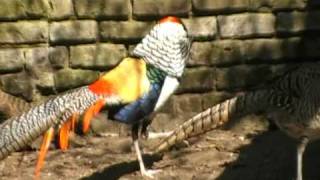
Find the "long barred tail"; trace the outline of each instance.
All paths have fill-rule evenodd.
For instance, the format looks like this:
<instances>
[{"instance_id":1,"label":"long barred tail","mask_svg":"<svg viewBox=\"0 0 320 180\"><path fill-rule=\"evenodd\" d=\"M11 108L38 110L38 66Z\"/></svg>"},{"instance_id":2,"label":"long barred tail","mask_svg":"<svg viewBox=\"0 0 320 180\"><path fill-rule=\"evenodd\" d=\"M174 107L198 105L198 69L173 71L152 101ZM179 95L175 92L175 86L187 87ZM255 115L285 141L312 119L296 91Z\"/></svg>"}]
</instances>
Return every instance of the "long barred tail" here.
<instances>
[{"instance_id":1,"label":"long barred tail","mask_svg":"<svg viewBox=\"0 0 320 180\"><path fill-rule=\"evenodd\" d=\"M53 127L63 123L74 113L80 113L84 112L87 108L93 105L100 97L94 94L86 86L70 91L64 94L48 100L48 101L32 108L28 111L24 113L19 116L8 119L4 123L0 125L0 159L2 159L9 155L12 152L17 151L24 147L33 141L41 135L51 127Z\"/></svg>"},{"instance_id":2,"label":"long barred tail","mask_svg":"<svg viewBox=\"0 0 320 180\"><path fill-rule=\"evenodd\" d=\"M268 101L266 99L270 93L266 91L256 91L254 92L246 93L246 94L229 99L206 110L198 114L190 119L186 121L176 129L175 129L173 133L167 137L158 145L154 148L154 152L158 153L162 152L178 142L191 137L202 134L209 131L222 126L231 120L246 114L250 112L255 112L264 110Z\"/></svg>"}]
</instances>

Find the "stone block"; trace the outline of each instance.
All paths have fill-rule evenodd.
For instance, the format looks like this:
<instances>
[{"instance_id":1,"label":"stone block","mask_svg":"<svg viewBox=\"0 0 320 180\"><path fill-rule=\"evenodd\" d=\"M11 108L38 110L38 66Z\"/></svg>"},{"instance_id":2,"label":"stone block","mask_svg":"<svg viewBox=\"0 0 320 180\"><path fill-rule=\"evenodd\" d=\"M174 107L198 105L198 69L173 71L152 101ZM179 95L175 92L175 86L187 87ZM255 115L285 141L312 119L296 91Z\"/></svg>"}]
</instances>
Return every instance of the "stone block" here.
<instances>
[{"instance_id":1,"label":"stone block","mask_svg":"<svg viewBox=\"0 0 320 180\"><path fill-rule=\"evenodd\" d=\"M223 65L238 64L244 62L244 50L243 41L237 40L221 40L223 41L205 42L195 42L192 44L191 51L191 57L189 61L189 65L193 66L194 65Z\"/></svg>"},{"instance_id":2,"label":"stone block","mask_svg":"<svg viewBox=\"0 0 320 180\"><path fill-rule=\"evenodd\" d=\"M140 41L150 30L154 25L154 23L150 22L130 21L121 22L113 21L104 21L100 23L100 30L101 36L103 40L116 42L123 42L136 43Z\"/></svg>"},{"instance_id":3,"label":"stone block","mask_svg":"<svg viewBox=\"0 0 320 180\"><path fill-rule=\"evenodd\" d=\"M208 40L212 39L216 36L217 32L217 21L216 17L196 17L198 18L187 19L183 19L183 23L184 23L188 31L188 34L195 40Z\"/></svg>"},{"instance_id":4,"label":"stone block","mask_svg":"<svg viewBox=\"0 0 320 180\"><path fill-rule=\"evenodd\" d=\"M174 0L176 1L168 0L133 0L133 16L137 19L149 19L153 17L161 17L169 15L182 16L187 16L190 9L190 5L188 1L186 0Z\"/></svg>"},{"instance_id":5,"label":"stone block","mask_svg":"<svg viewBox=\"0 0 320 180\"><path fill-rule=\"evenodd\" d=\"M297 50L297 54L299 54L299 61L302 62L306 60L307 59L311 60L315 60L320 58L320 53L319 49L320 45L320 38L315 38L310 37L306 38L301 38L299 42Z\"/></svg>"},{"instance_id":6,"label":"stone block","mask_svg":"<svg viewBox=\"0 0 320 180\"><path fill-rule=\"evenodd\" d=\"M212 90L214 86L214 76L213 69L211 68L201 67L199 68L194 68L186 69L181 81L181 84L178 90L178 93L184 93L189 92L187 93L194 92L206 92Z\"/></svg>"},{"instance_id":7,"label":"stone block","mask_svg":"<svg viewBox=\"0 0 320 180\"><path fill-rule=\"evenodd\" d=\"M173 108L173 113L177 115L182 114L193 112L201 112L202 110L201 95L187 94L182 94L184 95L173 96L172 101L173 99L174 110Z\"/></svg>"},{"instance_id":8,"label":"stone block","mask_svg":"<svg viewBox=\"0 0 320 180\"><path fill-rule=\"evenodd\" d=\"M207 15L219 13L224 12L222 13L229 12L233 12L246 11L248 7L249 1L250 0L192 0L192 4L193 10L196 14L202 14Z\"/></svg>"},{"instance_id":9,"label":"stone block","mask_svg":"<svg viewBox=\"0 0 320 180\"><path fill-rule=\"evenodd\" d=\"M29 0L27 1L22 1L25 8L25 13L26 11L27 16L32 18L47 17L48 15L49 10L50 12L49 6L50 8L49 1L47 0Z\"/></svg>"},{"instance_id":10,"label":"stone block","mask_svg":"<svg viewBox=\"0 0 320 180\"><path fill-rule=\"evenodd\" d=\"M215 105L222 102L223 101L232 97L232 94L227 92L212 91L212 92L202 94L201 97L203 108L202 106L202 111L208 109L206 108L210 108Z\"/></svg>"},{"instance_id":11,"label":"stone block","mask_svg":"<svg viewBox=\"0 0 320 180\"><path fill-rule=\"evenodd\" d=\"M50 23L50 41L54 43L63 43L67 41L69 42L67 43L84 43L93 42L96 40L97 36L97 22L92 20L77 20L73 21L64 21L54 22Z\"/></svg>"},{"instance_id":12,"label":"stone block","mask_svg":"<svg viewBox=\"0 0 320 180\"><path fill-rule=\"evenodd\" d=\"M36 78L38 78L41 74L43 72L50 72L52 71L51 64L48 57L49 51L48 47L39 47L37 48L31 48L25 49L25 56L26 60L25 65L26 70L30 73L30 75Z\"/></svg>"},{"instance_id":13,"label":"stone block","mask_svg":"<svg viewBox=\"0 0 320 180\"><path fill-rule=\"evenodd\" d=\"M275 32L275 17L273 14L265 13L245 13L241 14L222 16L218 16L218 26L220 27L219 32L220 32L222 37L225 38L237 38L260 37L267 37L271 36L276 33Z\"/></svg>"},{"instance_id":14,"label":"stone block","mask_svg":"<svg viewBox=\"0 0 320 180\"><path fill-rule=\"evenodd\" d=\"M254 11L265 12L271 12L273 7L273 6L272 2L275 0L258 0L260 1L254 0L249 0L249 3L248 10Z\"/></svg>"},{"instance_id":15,"label":"stone block","mask_svg":"<svg viewBox=\"0 0 320 180\"><path fill-rule=\"evenodd\" d=\"M54 74L51 72L42 72L40 77L36 79L32 80L34 81L34 83L41 93L43 95L45 95L54 94L55 90L54 78Z\"/></svg>"},{"instance_id":16,"label":"stone block","mask_svg":"<svg viewBox=\"0 0 320 180\"><path fill-rule=\"evenodd\" d=\"M319 26L320 18L320 12L316 11L310 11L306 12L279 12L277 15L277 20L276 29L278 33L285 34L283 33L290 34L297 34L306 31L319 31L320 29L320 24Z\"/></svg>"},{"instance_id":17,"label":"stone block","mask_svg":"<svg viewBox=\"0 0 320 180\"><path fill-rule=\"evenodd\" d=\"M306 6L306 2L308 1L302 0L272 0L272 6L274 10L287 10L300 9L304 9Z\"/></svg>"},{"instance_id":18,"label":"stone block","mask_svg":"<svg viewBox=\"0 0 320 180\"><path fill-rule=\"evenodd\" d=\"M25 60L24 54L22 50L17 48L18 49L0 49L0 73L9 73L21 71L23 68Z\"/></svg>"},{"instance_id":19,"label":"stone block","mask_svg":"<svg viewBox=\"0 0 320 180\"><path fill-rule=\"evenodd\" d=\"M85 85L89 84L98 79L99 75L100 74L96 71L87 70L73 69L61 69L63 70L59 70L55 75L54 73L54 79L56 90L61 91L68 90L66 89L71 89Z\"/></svg>"},{"instance_id":20,"label":"stone block","mask_svg":"<svg viewBox=\"0 0 320 180\"><path fill-rule=\"evenodd\" d=\"M106 70L107 68L115 65L127 55L125 46L124 45L106 44L99 44L98 46L94 45L90 45L72 46L70 49L70 67L74 68L91 69L97 69Z\"/></svg>"},{"instance_id":21,"label":"stone block","mask_svg":"<svg viewBox=\"0 0 320 180\"><path fill-rule=\"evenodd\" d=\"M69 60L69 53L67 47L63 46L54 46L49 48L49 60L53 68L58 69L60 69L68 66Z\"/></svg>"},{"instance_id":22,"label":"stone block","mask_svg":"<svg viewBox=\"0 0 320 180\"><path fill-rule=\"evenodd\" d=\"M83 18L94 18L113 19L120 19L124 20L128 19L129 11L129 0L79 0L75 1L75 8L77 16Z\"/></svg>"},{"instance_id":23,"label":"stone block","mask_svg":"<svg viewBox=\"0 0 320 180\"><path fill-rule=\"evenodd\" d=\"M270 11L270 9L277 11L284 10L300 10L305 8L306 6L306 4L304 0L258 0L260 1L254 0L249 0L249 9L255 11L263 11L267 10Z\"/></svg>"},{"instance_id":24,"label":"stone block","mask_svg":"<svg viewBox=\"0 0 320 180\"><path fill-rule=\"evenodd\" d=\"M23 0L25 1L17 0L0 0L0 19L7 20L25 19L27 18L31 19L38 18L47 17L49 10L49 5L48 0Z\"/></svg>"},{"instance_id":25,"label":"stone block","mask_svg":"<svg viewBox=\"0 0 320 180\"><path fill-rule=\"evenodd\" d=\"M294 38L281 39L282 43L281 48L283 56L283 59L295 59L302 56L302 53L299 51L301 50L299 46L300 46L301 38L297 37L292 37Z\"/></svg>"},{"instance_id":26,"label":"stone block","mask_svg":"<svg viewBox=\"0 0 320 180\"><path fill-rule=\"evenodd\" d=\"M48 57L49 51L48 47L41 47L37 48L33 48L27 49L25 50L25 54L26 62L25 67L31 78L33 82L43 94L49 94L54 92L54 87L53 70L50 62Z\"/></svg>"},{"instance_id":27,"label":"stone block","mask_svg":"<svg viewBox=\"0 0 320 180\"><path fill-rule=\"evenodd\" d=\"M72 0L48 0L50 5L49 18L52 19L65 19L69 17L74 15L73 5ZM74 2L78 2L78 0L77 1Z\"/></svg>"},{"instance_id":28,"label":"stone block","mask_svg":"<svg viewBox=\"0 0 320 180\"><path fill-rule=\"evenodd\" d=\"M33 88L32 81L28 75L24 72L20 72L22 73L13 74L3 75L0 77L1 87L2 87L4 91L8 92L11 94L22 97L27 100L30 101L33 99Z\"/></svg>"},{"instance_id":29,"label":"stone block","mask_svg":"<svg viewBox=\"0 0 320 180\"><path fill-rule=\"evenodd\" d=\"M11 1L5 0L0 0L0 19L7 20L11 20L21 18L25 16L26 15L25 12L24 6L22 6L22 2L18 0L9 0Z\"/></svg>"},{"instance_id":30,"label":"stone block","mask_svg":"<svg viewBox=\"0 0 320 180\"><path fill-rule=\"evenodd\" d=\"M16 44L23 43L43 43L48 41L48 23L45 21L20 21L18 22L12 22L0 23L0 43L12 43Z\"/></svg>"},{"instance_id":31,"label":"stone block","mask_svg":"<svg viewBox=\"0 0 320 180\"><path fill-rule=\"evenodd\" d=\"M263 61L271 63L269 62L276 60L282 60L285 56L283 41L279 39L256 39L252 40L248 40L244 41L245 53L244 53L246 57L245 58L247 62L252 62L256 61L260 62Z\"/></svg>"},{"instance_id":32,"label":"stone block","mask_svg":"<svg viewBox=\"0 0 320 180\"><path fill-rule=\"evenodd\" d=\"M272 75L272 71L268 65L237 65L239 66L234 66L226 68L217 68L216 71L216 84L217 90L242 90L249 87L253 86L257 86L257 85L262 83L269 79Z\"/></svg>"}]
</instances>

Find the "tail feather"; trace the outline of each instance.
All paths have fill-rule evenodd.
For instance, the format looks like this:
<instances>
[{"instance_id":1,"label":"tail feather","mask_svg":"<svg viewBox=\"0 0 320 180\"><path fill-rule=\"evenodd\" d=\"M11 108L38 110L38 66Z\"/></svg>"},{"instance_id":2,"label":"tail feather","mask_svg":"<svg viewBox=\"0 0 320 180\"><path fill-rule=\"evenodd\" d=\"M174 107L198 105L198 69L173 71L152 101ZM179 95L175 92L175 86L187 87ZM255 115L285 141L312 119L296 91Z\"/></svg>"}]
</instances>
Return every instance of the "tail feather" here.
<instances>
[{"instance_id":1,"label":"tail feather","mask_svg":"<svg viewBox=\"0 0 320 180\"><path fill-rule=\"evenodd\" d=\"M51 127L59 126L65 122L75 113L83 113L85 109L93 105L100 97L90 91L87 86L85 86L68 92L62 95L49 100L44 103L34 107L19 116L8 119L7 121L0 125L0 159L2 159L9 155L11 152L19 150L33 141L41 135Z\"/></svg>"},{"instance_id":2,"label":"tail feather","mask_svg":"<svg viewBox=\"0 0 320 180\"><path fill-rule=\"evenodd\" d=\"M167 149L178 142L183 140L209 131L222 126L233 119L240 117L246 114L251 112L253 113L265 110L267 104L262 102L269 102L265 100L268 98L269 92L267 91L257 91L255 92L249 93L229 99L206 110L189 119L172 132L173 133L166 138L158 145L154 148L154 152L157 153L161 152Z\"/></svg>"}]
</instances>

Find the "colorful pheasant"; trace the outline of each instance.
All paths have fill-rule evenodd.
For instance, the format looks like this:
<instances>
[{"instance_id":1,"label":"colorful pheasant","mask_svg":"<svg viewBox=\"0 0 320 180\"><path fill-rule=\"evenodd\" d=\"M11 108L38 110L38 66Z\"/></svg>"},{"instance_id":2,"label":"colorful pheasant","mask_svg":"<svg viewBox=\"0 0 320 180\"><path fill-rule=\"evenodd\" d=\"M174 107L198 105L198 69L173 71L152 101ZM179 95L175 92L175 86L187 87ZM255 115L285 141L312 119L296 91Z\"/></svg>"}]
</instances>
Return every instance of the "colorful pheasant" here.
<instances>
[{"instance_id":1,"label":"colorful pheasant","mask_svg":"<svg viewBox=\"0 0 320 180\"><path fill-rule=\"evenodd\" d=\"M152 177L151 171L146 171L142 158L138 142L138 130L140 125L146 126L148 117L160 107L176 89L179 84L179 79L183 73L187 59L189 58L190 42L185 28L179 18L169 16L160 20L160 21L133 51L133 56L123 59L119 65L104 75L98 80L90 85L78 88L51 99L40 105L34 107L25 113L17 117L13 117L0 126L0 159L4 158L12 152L20 149L44 133L44 141L41 147L38 163L36 169L36 176L38 176L43 163L45 155L53 135L53 128L62 126L59 133L60 137L60 145L64 150L68 145L68 134L77 116L86 111L84 118L84 132L88 129L90 120L104 105L109 106L110 118L125 123L132 125L132 135L142 175Z\"/></svg>"}]
</instances>

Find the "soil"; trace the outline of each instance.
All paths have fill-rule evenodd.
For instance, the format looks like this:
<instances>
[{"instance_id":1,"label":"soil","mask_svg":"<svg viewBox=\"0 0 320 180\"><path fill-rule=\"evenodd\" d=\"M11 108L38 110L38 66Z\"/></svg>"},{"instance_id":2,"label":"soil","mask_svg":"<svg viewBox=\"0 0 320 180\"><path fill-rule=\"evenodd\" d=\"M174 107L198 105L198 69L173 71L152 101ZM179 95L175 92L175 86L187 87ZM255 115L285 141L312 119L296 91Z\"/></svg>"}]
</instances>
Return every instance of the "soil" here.
<instances>
[{"instance_id":1,"label":"soil","mask_svg":"<svg viewBox=\"0 0 320 180\"><path fill-rule=\"evenodd\" d=\"M154 179L172 180L170 179L201 180L212 179L227 180L231 179L260 180L262 179L269 180L277 179L282 180L290 180L295 178L295 158L296 142L281 132L277 129L269 130L264 122L253 120L257 117L247 117L228 130L214 130L198 137L191 138L186 143L181 143L162 155L149 155L146 153L144 156L148 168L161 170ZM59 150L50 150L47 156L45 164L41 172L40 178L44 180L73 179L89 180L104 179L138 180L144 178L140 175L139 166L134 153L130 136L123 135L117 136L108 136L107 132L97 134L93 134L85 136L74 136L72 145L69 150L62 152ZM0 162L1 179L12 179L34 179L34 169L38 152L32 150L14 153ZM308 146L304 158L304 177L309 180L320 179L320 143L315 142ZM142 142L145 152L148 152L156 144L161 140L143 140Z\"/></svg>"}]
</instances>

